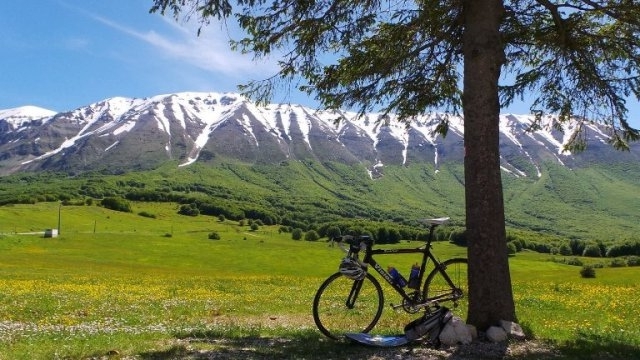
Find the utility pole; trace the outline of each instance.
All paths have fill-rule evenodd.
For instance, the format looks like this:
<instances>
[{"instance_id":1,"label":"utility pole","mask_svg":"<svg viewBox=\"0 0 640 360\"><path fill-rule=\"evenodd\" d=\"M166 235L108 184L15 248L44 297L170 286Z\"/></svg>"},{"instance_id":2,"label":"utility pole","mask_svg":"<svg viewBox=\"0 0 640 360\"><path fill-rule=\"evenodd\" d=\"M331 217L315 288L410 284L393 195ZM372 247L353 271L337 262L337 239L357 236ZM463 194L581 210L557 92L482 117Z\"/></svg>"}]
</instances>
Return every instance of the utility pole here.
<instances>
[{"instance_id":1,"label":"utility pole","mask_svg":"<svg viewBox=\"0 0 640 360\"><path fill-rule=\"evenodd\" d=\"M61 225L61 211L62 203L59 204L58 219L58 225L57 229L58 231L58 235L62 234L61 233L60 227Z\"/></svg>"}]
</instances>

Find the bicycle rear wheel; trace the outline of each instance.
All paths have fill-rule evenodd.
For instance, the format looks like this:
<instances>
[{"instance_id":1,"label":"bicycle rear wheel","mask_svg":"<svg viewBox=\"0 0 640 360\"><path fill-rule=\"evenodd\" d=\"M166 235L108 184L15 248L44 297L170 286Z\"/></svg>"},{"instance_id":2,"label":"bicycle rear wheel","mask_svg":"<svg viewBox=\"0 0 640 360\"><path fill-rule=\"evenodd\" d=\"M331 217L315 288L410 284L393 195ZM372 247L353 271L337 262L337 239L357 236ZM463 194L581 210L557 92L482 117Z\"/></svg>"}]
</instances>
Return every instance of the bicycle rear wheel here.
<instances>
[{"instance_id":1,"label":"bicycle rear wheel","mask_svg":"<svg viewBox=\"0 0 640 360\"><path fill-rule=\"evenodd\" d=\"M345 333L367 333L373 328L380 318L383 308L383 293L380 284L372 275L367 273L363 280L352 280L338 272L330 276L319 288L314 298L313 305L313 316L316 325L321 332L328 337L337 340L342 338Z\"/></svg>"},{"instance_id":2,"label":"bicycle rear wheel","mask_svg":"<svg viewBox=\"0 0 640 360\"><path fill-rule=\"evenodd\" d=\"M429 300L435 300L439 302L453 302L454 307L461 307L463 312L467 312L468 296L468 264L467 259L461 258L455 258L444 261L440 264L440 268L433 269L426 279L423 291L424 299ZM445 272L451 281L450 284L442 273Z\"/></svg>"}]
</instances>

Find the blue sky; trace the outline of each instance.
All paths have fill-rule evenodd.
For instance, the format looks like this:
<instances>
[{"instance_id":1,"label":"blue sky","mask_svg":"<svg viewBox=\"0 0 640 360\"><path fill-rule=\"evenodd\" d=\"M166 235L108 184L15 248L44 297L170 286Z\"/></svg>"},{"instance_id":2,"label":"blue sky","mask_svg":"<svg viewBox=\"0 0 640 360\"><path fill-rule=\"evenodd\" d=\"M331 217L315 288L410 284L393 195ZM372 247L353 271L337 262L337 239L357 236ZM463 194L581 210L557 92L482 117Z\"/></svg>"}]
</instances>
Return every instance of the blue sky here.
<instances>
[{"instance_id":1,"label":"blue sky","mask_svg":"<svg viewBox=\"0 0 640 360\"><path fill-rule=\"evenodd\" d=\"M276 72L274 62L264 61L257 63L249 56L231 52L228 45L229 35L221 25L210 25L198 38L197 27L175 21L171 18L147 13L153 1L127 0L22 0L18 1L1 1L0 7L0 110L26 105L34 105L57 111L66 111L114 96L145 97L174 92L195 91L237 92L236 85L252 79L262 79ZM292 102L306 100L306 105L312 105L311 101L296 97ZM273 101L288 101L283 96Z\"/></svg>"},{"instance_id":2,"label":"blue sky","mask_svg":"<svg viewBox=\"0 0 640 360\"><path fill-rule=\"evenodd\" d=\"M219 24L211 24L198 38L196 25L176 21L172 18L147 12L154 2L150 0L2 0L0 4L0 110L27 105L34 105L57 111L67 111L108 98L117 96L142 98L162 94L189 91L238 92L236 85L269 77L277 71L275 60L253 61L251 56L232 52L228 47L229 35L227 29ZM313 100L302 94L284 91L272 99L273 102L291 102L317 108ZM634 126L640 125L640 106L630 104L630 117ZM520 103L502 111L520 114L528 113L528 104Z\"/></svg>"}]
</instances>

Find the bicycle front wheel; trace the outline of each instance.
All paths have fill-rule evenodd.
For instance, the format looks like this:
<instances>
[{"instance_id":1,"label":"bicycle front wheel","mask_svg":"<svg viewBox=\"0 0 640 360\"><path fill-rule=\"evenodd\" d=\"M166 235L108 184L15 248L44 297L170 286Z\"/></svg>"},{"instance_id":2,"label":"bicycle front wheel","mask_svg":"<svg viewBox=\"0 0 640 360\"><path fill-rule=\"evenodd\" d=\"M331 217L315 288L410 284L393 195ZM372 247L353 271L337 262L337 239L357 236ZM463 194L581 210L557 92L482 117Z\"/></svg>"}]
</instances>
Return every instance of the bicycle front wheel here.
<instances>
[{"instance_id":1,"label":"bicycle front wheel","mask_svg":"<svg viewBox=\"0 0 640 360\"><path fill-rule=\"evenodd\" d=\"M454 307L461 307L463 312L467 312L468 296L468 260L460 257L443 261L438 268L433 269L426 279L423 293L424 299L439 302L453 302Z\"/></svg>"},{"instance_id":2,"label":"bicycle front wheel","mask_svg":"<svg viewBox=\"0 0 640 360\"><path fill-rule=\"evenodd\" d=\"M316 325L321 332L328 337L337 340L342 338L345 333L367 333L373 328L380 318L383 308L383 293L380 284L372 275L367 273L363 280L352 280L338 272L332 275L321 285L316 294L313 303L313 316Z\"/></svg>"}]
</instances>

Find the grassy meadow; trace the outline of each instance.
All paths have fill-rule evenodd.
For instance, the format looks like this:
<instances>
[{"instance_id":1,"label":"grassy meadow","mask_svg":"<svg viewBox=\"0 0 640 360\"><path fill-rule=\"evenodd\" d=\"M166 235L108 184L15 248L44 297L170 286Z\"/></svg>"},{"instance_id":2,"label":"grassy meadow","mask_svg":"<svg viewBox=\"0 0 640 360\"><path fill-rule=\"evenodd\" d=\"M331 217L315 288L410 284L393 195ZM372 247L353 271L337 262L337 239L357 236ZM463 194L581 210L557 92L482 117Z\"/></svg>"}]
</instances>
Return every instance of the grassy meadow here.
<instances>
[{"instance_id":1,"label":"grassy meadow","mask_svg":"<svg viewBox=\"0 0 640 360\"><path fill-rule=\"evenodd\" d=\"M36 205L0 206L0 359L73 359L96 358L185 359L205 358L206 354L251 358L355 358L373 356L374 350L327 340L316 329L311 316L311 304L315 291L324 279L336 270L342 253L324 242L293 241L289 233L278 233L278 227L262 227L256 231L237 223L206 216L190 217L177 215L177 205L168 203L133 203L134 213L119 213L95 206L60 206L56 203L40 203ZM562 358L596 358L601 354L622 358L640 358L640 307L637 302L640 285L640 267L608 268L596 269L596 279L581 279L578 267L551 261L552 256L529 252L522 252L511 258L513 288L520 323L530 336L552 344ZM387 308L374 333L398 333L412 317ZM447 243L436 243L434 249L441 259L465 255L467 250ZM407 273L415 257L405 256L382 258ZM61 231L59 238L42 238L42 230L56 227L60 219ZM397 295L385 290L386 303L398 302ZM213 231L220 235L221 240L209 240L207 235ZM141 210L156 217L152 218L137 215Z\"/></svg>"}]
</instances>

